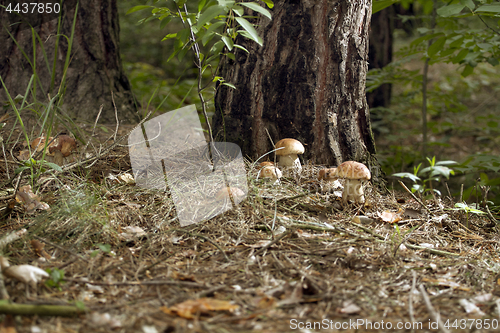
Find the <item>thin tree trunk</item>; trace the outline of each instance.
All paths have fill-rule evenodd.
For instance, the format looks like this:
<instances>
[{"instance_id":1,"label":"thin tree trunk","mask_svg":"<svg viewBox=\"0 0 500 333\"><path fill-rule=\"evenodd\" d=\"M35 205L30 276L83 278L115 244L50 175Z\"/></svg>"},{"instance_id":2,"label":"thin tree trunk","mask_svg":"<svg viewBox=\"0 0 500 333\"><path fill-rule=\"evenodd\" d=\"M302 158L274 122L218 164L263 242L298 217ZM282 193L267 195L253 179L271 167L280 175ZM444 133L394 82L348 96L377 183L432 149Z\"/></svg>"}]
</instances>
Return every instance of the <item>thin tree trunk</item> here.
<instances>
[{"instance_id":1,"label":"thin tree trunk","mask_svg":"<svg viewBox=\"0 0 500 333\"><path fill-rule=\"evenodd\" d=\"M394 6L390 6L376 13L372 16L370 34L369 65L369 69L376 68L382 68L392 62L393 46L393 36ZM367 94L367 101L370 108L379 107L390 107L392 84L383 84L372 92Z\"/></svg>"},{"instance_id":2,"label":"thin tree trunk","mask_svg":"<svg viewBox=\"0 0 500 333\"><path fill-rule=\"evenodd\" d=\"M259 18L258 31L264 40L264 47L245 40L237 41L249 50L248 54L238 49L235 62L230 60L222 66L222 76L236 86L236 90L223 86L219 87L216 97L216 111L212 122L217 140L237 143L245 154L254 159L273 149L266 132L268 130L274 142L284 138L296 138L306 145L305 159L317 164L337 165L346 160L354 160L375 163L371 156L375 150L365 92L365 83L368 64L368 35L371 13L371 0L334 1L328 0L309 1L305 0L277 0L272 11L273 19Z\"/></svg>"},{"instance_id":3,"label":"thin tree trunk","mask_svg":"<svg viewBox=\"0 0 500 333\"><path fill-rule=\"evenodd\" d=\"M100 122L115 122L111 93L113 92L120 119L132 120L135 107L130 84L123 71L119 53L119 26L116 0L86 0L79 2L77 18L70 63L67 73L66 89L63 98L63 109L74 118L92 121L97 115L100 105L104 105ZM36 42L36 62L33 62L33 43L31 30L21 25L7 25L13 21L17 21L15 17L2 10L0 14L0 46L0 74L5 82L10 94L14 97L18 94L24 94L33 71L32 67L21 51L24 51L32 63L36 65L36 72L41 82L36 91L38 100L47 101L47 95L55 96L63 76L63 71L68 45L66 38L60 36L57 56L55 82L51 85L52 67L56 46L57 20L48 15L40 15L38 21L32 23L41 40ZM74 1L66 1L63 7L64 16L61 33L70 38L75 8ZM5 92L0 88L0 100L6 100ZM48 66L43 56L43 48L47 54ZM20 46L8 35L7 28Z\"/></svg>"}]
</instances>

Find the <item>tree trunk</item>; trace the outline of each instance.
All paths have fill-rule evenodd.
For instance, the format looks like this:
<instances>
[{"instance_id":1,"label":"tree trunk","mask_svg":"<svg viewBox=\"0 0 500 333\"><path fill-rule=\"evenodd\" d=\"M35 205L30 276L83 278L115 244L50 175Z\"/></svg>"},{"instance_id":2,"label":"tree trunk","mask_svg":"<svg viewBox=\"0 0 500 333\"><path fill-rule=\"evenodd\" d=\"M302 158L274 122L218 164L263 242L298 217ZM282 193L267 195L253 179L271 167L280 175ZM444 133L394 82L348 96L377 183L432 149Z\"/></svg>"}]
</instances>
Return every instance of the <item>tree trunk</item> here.
<instances>
[{"instance_id":1,"label":"tree trunk","mask_svg":"<svg viewBox=\"0 0 500 333\"><path fill-rule=\"evenodd\" d=\"M369 69L376 68L382 68L392 62L393 32L394 13L394 6L390 6L376 13L372 16L371 23L369 55ZM392 84L383 84L372 92L367 94L367 100L370 108L381 107L390 107Z\"/></svg>"},{"instance_id":2,"label":"tree trunk","mask_svg":"<svg viewBox=\"0 0 500 333\"><path fill-rule=\"evenodd\" d=\"M119 24L116 0L87 0L79 2L75 32L63 99L62 107L72 118L89 121L94 121L101 105L105 105L99 121L106 123L115 121L114 108L112 102L112 92L120 119L132 120L135 107L130 84L123 71L119 53ZM0 14L1 29L0 34L0 74L13 98L19 94L24 95L33 71L32 67L33 61L33 42L31 30L24 25L9 25L10 23L19 21L19 17L2 10ZM29 20L40 37L36 42L36 73L41 83L36 86L37 100L47 101L48 93L52 97L57 94L62 79L68 45L67 38L59 37L59 47L57 53L55 84L51 85L52 65L56 48L56 38L58 22L53 15L40 15ZM64 3L62 10L64 14L61 33L70 38L76 1L70 0ZM0 86L0 100L6 101L5 92ZM47 55L48 65L43 56L44 50ZM7 28L18 44L8 35ZM23 56L24 51L30 61Z\"/></svg>"},{"instance_id":3,"label":"tree trunk","mask_svg":"<svg viewBox=\"0 0 500 333\"><path fill-rule=\"evenodd\" d=\"M258 31L264 40L263 48L250 41L238 41L249 50L248 54L238 49L235 62L230 60L222 66L222 77L236 86L236 90L223 86L219 87L216 97L216 111L212 121L217 140L236 143L242 148L243 154L255 159L273 149L265 129L267 129L274 142L284 138L295 138L305 144L304 160L317 164L335 166L346 160L354 160L377 164L371 157L375 150L365 92L365 84L368 65L368 35L371 13L371 0L334 1L330 0L277 0L272 11L273 19L259 18Z\"/></svg>"}]
</instances>

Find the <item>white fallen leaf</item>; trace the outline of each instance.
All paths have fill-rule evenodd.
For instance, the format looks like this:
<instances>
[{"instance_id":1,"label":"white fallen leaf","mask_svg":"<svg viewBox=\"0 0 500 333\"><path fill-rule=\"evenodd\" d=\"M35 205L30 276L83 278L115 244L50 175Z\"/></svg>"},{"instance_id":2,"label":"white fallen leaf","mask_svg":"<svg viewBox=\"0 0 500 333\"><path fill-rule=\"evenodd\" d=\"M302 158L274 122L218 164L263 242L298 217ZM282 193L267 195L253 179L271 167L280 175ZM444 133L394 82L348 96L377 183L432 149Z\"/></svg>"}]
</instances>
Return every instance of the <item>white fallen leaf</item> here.
<instances>
[{"instance_id":1,"label":"white fallen leaf","mask_svg":"<svg viewBox=\"0 0 500 333\"><path fill-rule=\"evenodd\" d=\"M133 176L129 173L124 173L126 174L122 174L117 177L118 179L119 180L127 184L134 184L135 182L135 180Z\"/></svg>"},{"instance_id":2,"label":"white fallen leaf","mask_svg":"<svg viewBox=\"0 0 500 333\"><path fill-rule=\"evenodd\" d=\"M488 294L484 294L476 296L473 299L474 302L479 303L485 303L491 301L491 300L493 296L491 293L486 293Z\"/></svg>"},{"instance_id":3,"label":"white fallen leaf","mask_svg":"<svg viewBox=\"0 0 500 333\"><path fill-rule=\"evenodd\" d=\"M481 316L485 316L485 313L482 312L479 307L478 307L473 303L465 299L461 299L460 301L459 299L459 304L462 306L467 313L472 313L477 314Z\"/></svg>"},{"instance_id":4,"label":"white fallen leaf","mask_svg":"<svg viewBox=\"0 0 500 333\"><path fill-rule=\"evenodd\" d=\"M149 326L146 325L142 326L142 329L144 333L158 333L158 331L155 326Z\"/></svg>"},{"instance_id":5,"label":"white fallen leaf","mask_svg":"<svg viewBox=\"0 0 500 333\"><path fill-rule=\"evenodd\" d=\"M91 316L90 314L90 319L91 323L97 326L107 326L111 328L112 329L121 328L122 324L120 320L115 317L113 317L108 313L102 313L92 312Z\"/></svg>"},{"instance_id":6,"label":"white fallen leaf","mask_svg":"<svg viewBox=\"0 0 500 333\"><path fill-rule=\"evenodd\" d=\"M36 288L37 283L41 281L44 278L48 278L49 274L43 270L35 266L29 265L25 265L11 266L6 257L0 256L0 265L2 269L2 272L5 276L16 279L24 283L29 285L34 288Z\"/></svg>"},{"instance_id":7,"label":"white fallen leaf","mask_svg":"<svg viewBox=\"0 0 500 333\"><path fill-rule=\"evenodd\" d=\"M359 313L361 310L362 309L351 301L347 300L349 301L344 301L342 305L343 305L343 308L339 309L339 311L340 313L351 314Z\"/></svg>"}]
</instances>

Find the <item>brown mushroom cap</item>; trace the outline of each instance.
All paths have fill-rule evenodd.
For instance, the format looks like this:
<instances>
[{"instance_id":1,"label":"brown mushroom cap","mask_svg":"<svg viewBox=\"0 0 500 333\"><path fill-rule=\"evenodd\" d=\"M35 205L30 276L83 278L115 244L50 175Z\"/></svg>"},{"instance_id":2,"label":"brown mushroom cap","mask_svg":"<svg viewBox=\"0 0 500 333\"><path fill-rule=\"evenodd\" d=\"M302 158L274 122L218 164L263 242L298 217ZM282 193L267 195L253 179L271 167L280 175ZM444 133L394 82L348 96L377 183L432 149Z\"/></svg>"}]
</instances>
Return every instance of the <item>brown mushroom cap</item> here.
<instances>
[{"instance_id":1,"label":"brown mushroom cap","mask_svg":"<svg viewBox=\"0 0 500 333\"><path fill-rule=\"evenodd\" d=\"M59 135L54 142L54 145L49 146L49 152L52 153L55 151L59 151L61 152L63 157L65 157L69 156L74 148L76 148L76 142L74 139L67 135Z\"/></svg>"},{"instance_id":2,"label":"brown mushroom cap","mask_svg":"<svg viewBox=\"0 0 500 333\"><path fill-rule=\"evenodd\" d=\"M265 165L260 171L259 176L263 178L265 178L278 179L282 177L282 172L278 168L273 165Z\"/></svg>"},{"instance_id":3,"label":"brown mushroom cap","mask_svg":"<svg viewBox=\"0 0 500 333\"><path fill-rule=\"evenodd\" d=\"M217 200L228 199L229 199L229 192L233 198L234 199L245 196L245 193L240 189L236 187L225 187L223 188L217 192L216 197Z\"/></svg>"},{"instance_id":4,"label":"brown mushroom cap","mask_svg":"<svg viewBox=\"0 0 500 333\"><path fill-rule=\"evenodd\" d=\"M265 161L263 162L262 162L258 165L257 165L256 169L259 170L265 167L270 166L274 166L274 163L269 161Z\"/></svg>"},{"instance_id":5,"label":"brown mushroom cap","mask_svg":"<svg viewBox=\"0 0 500 333\"><path fill-rule=\"evenodd\" d=\"M321 169L318 173L318 180L330 180L329 175L332 173L334 173L336 168L324 168L326 169ZM338 177L333 177L336 178Z\"/></svg>"},{"instance_id":6,"label":"brown mushroom cap","mask_svg":"<svg viewBox=\"0 0 500 333\"><path fill-rule=\"evenodd\" d=\"M39 152L43 150L45 146L47 138L43 135L40 137L33 139L30 145L32 150L36 149L37 152ZM48 140L48 141L50 145L49 147L54 145L53 137L49 137Z\"/></svg>"},{"instance_id":7,"label":"brown mushroom cap","mask_svg":"<svg viewBox=\"0 0 500 333\"><path fill-rule=\"evenodd\" d=\"M363 179L367 180L371 179L371 174L368 168L364 164L354 161L346 161L338 166L337 168L332 168L330 172L325 175L325 179L328 178L336 178L334 177L349 179L355 179L359 180Z\"/></svg>"},{"instance_id":8,"label":"brown mushroom cap","mask_svg":"<svg viewBox=\"0 0 500 333\"><path fill-rule=\"evenodd\" d=\"M277 142L275 148L276 146L277 151L276 152L277 155L292 155L303 154L305 151L305 149L301 142L297 140L289 138L285 138Z\"/></svg>"}]
</instances>

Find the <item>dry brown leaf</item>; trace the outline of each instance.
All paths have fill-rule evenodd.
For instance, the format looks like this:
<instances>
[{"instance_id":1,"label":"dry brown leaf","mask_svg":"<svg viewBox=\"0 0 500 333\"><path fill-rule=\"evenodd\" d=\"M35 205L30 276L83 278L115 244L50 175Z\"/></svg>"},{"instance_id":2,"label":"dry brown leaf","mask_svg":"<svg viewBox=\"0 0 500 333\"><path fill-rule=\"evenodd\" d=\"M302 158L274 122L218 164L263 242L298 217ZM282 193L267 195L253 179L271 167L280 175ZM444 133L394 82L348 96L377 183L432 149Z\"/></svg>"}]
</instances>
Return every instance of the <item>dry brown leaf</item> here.
<instances>
[{"instance_id":1,"label":"dry brown leaf","mask_svg":"<svg viewBox=\"0 0 500 333\"><path fill-rule=\"evenodd\" d=\"M232 312L239 308L239 305L232 304L228 301L219 300L211 298L202 298L194 300L188 300L181 303L176 304L169 308L167 307L162 307L160 308L164 313L176 315L184 318L191 319L195 318L199 314L206 314L212 311L228 311Z\"/></svg>"},{"instance_id":2,"label":"dry brown leaf","mask_svg":"<svg viewBox=\"0 0 500 333\"><path fill-rule=\"evenodd\" d=\"M24 161L29 159L30 157L30 152L27 150L23 150L19 152L18 158L19 160L23 160Z\"/></svg>"},{"instance_id":3,"label":"dry brown leaf","mask_svg":"<svg viewBox=\"0 0 500 333\"><path fill-rule=\"evenodd\" d=\"M277 302L275 298L274 297L265 295L266 296L260 297L256 300L255 301L256 307L259 309L266 309L273 308L277 306Z\"/></svg>"},{"instance_id":4,"label":"dry brown leaf","mask_svg":"<svg viewBox=\"0 0 500 333\"><path fill-rule=\"evenodd\" d=\"M17 333L17 331L15 327L15 321L12 315L8 314L5 317L4 321L1 323L0 324L0 333Z\"/></svg>"},{"instance_id":5,"label":"dry brown leaf","mask_svg":"<svg viewBox=\"0 0 500 333\"><path fill-rule=\"evenodd\" d=\"M24 205L26 212L30 214L35 212L36 209L47 210L51 208L47 203L41 202L37 195L33 193L30 185L27 185L20 188L16 193L16 200Z\"/></svg>"},{"instance_id":6,"label":"dry brown leaf","mask_svg":"<svg viewBox=\"0 0 500 333\"><path fill-rule=\"evenodd\" d=\"M389 223L395 223L400 221L401 220L401 216L402 210L400 209L399 208L398 212L393 212L385 211L382 213L379 212L378 214L382 221Z\"/></svg>"},{"instance_id":7,"label":"dry brown leaf","mask_svg":"<svg viewBox=\"0 0 500 333\"><path fill-rule=\"evenodd\" d=\"M34 239L30 241L31 246L32 246L35 253L37 255L40 257L43 257L48 260L52 258L51 257L44 249L45 244L37 240Z\"/></svg>"},{"instance_id":8,"label":"dry brown leaf","mask_svg":"<svg viewBox=\"0 0 500 333\"><path fill-rule=\"evenodd\" d=\"M424 277L422 279L423 282L429 282L435 285L442 286L465 291L470 291L470 288L464 287L459 284L459 283L449 280L441 278L435 279Z\"/></svg>"}]
</instances>

